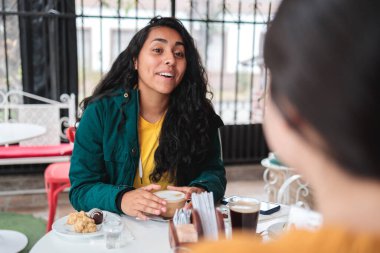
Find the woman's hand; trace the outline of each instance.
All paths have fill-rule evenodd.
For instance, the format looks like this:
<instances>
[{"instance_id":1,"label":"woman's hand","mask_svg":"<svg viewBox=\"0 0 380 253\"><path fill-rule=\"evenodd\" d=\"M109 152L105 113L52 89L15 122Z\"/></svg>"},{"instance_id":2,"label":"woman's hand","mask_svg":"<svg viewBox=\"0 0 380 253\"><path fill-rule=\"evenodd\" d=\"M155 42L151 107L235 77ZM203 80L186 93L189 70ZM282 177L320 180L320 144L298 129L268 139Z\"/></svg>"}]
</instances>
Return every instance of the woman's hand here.
<instances>
[{"instance_id":1,"label":"woman's hand","mask_svg":"<svg viewBox=\"0 0 380 253\"><path fill-rule=\"evenodd\" d=\"M188 201L189 200L191 199L191 195L193 192L196 193L200 193L206 191L205 189L198 187L186 187L188 186L183 187L171 186L167 186L168 191L169 190L173 190L178 191L185 193L185 197ZM187 202L184 208L184 209L188 209L192 208L192 206L191 202Z\"/></svg>"},{"instance_id":2,"label":"woman's hand","mask_svg":"<svg viewBox=\"0 0 380 253\"><path fill-rule=\"evenodd\" d=\"M134 216L140 219L145 220L149 219L144 213L148 214L159 215L163 212L166 212L166 201L156 196L152 191L161 190L161 185L152 184L135 190L133 190L125 193L122 198L121 206L123 213L124 213L130 216Z\"/></svg>"}]
</instances>

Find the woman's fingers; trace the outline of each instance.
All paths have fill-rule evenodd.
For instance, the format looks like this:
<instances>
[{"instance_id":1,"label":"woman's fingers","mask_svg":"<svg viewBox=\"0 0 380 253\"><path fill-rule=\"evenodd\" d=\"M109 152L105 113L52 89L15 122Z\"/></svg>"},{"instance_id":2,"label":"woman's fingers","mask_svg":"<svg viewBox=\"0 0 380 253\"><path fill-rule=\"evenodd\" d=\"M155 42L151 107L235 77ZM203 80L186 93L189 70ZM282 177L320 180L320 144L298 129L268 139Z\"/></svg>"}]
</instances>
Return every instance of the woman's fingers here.
<instances>
[{"instance_id":1,"label":"woman's fingers","mask_svg":"<svg viewBox=\"0 0 380 253\"><path fill-rule=\"evenodd\" d=\"M151 201L153 200L145 198L141 198L139 199L138 200L138 204L142 205L142 211L147 212L158 215L162 212L166 212L166 209L165 204L160 204L162 203L155 201ZM156 211L157 209L158 213Z\"/></svg>"},{"instance_id":2,"label":"woman's fingers","mask_svg":"<svg viewBox=\"0 0 380 253\"><path fill-rule=\"evenodd\" d=\"M137 211L135 216L137 216L135 217L141 220L145 220L145 221L150 219L140 211Z\"/></svg>"},{"instance_id":3,"label":"woman's fingers","mask_svg":"<svg viewBox=\"0 0 380 253\"><path fill-rule=\"evenodd\" d=\"M192 202L190 201L188 202L186 202L185 207L184 205L183 209L192 209Z\"/></svg>"},{"instance_id":4,"label":"woman's fingers","mask_svg":"<svg viewBox=\"0 0 380 253\"><path fill-rule=\"evenodd\" d=\"M185 195L185 199L191 199L191 197L192 191L187 191Z\"/></svg>"},{"instance_id":5,"label":"woman's fingers","mask_svg":"<svg viewBox=\"0 0 380 253\"><path fill-rule=\"evenodd\" d=\"M159 203L163 205L166 205L166 201L160 198L156 195L148 191L144 190L142 190L142 196L146 199Z\"/></svg>"},{"instance_id":6,"label":"woman's fingers","mask_svg":"<svg viewBox=\"0 0 380 253\"><path fill-rule=\"evenodd\" d=\"M122 208L123 212L131 216L135 216L142 220L147 220L148 218L146 214L160 215L162 213L166 212L166 201L160 198L150 191L158 190L161 189L161 186L156 184L152 184L135 190L125 193L122 200ZM199 193L205 191L204 189L197 187L191 187L185 186L181 187L175 186L168 186L167 189L179 191L185 193L185 199L191 199L191 194L194 192ZM193 204L189 203L184 207L187 209L191 209Z\"/></svg>"},{"instance_id":7,"label":"woman's fingers","mask_svg":"<svg viewBox=\"0 0 380 253\"><path fill-rule=\"evenodd\" d=\"M160 190L161 188L161 186L156 184L150 184L150 185L140 188L147 191L157 190Z\"/></svg>"},{"instance_id":8,"label":"woman's fingers","mask_svg":"<svg viewBox=\"0 0 380 253\"><path fill-rule=\"evenodd\" d=\"M147 218L144 214L145 213L158 215L163 212L166 212L166 203L167 202L150 192L142 189L138 189L131 191L124 194L122 200L122 210L125 214L138 217L144 220Z\"/></svg>"},{"instance_id":9,"label":"woman's fingers","mask_svg":"<svg viewBox=\"0 0 380 253\"><path fill-rule=\"evenodd\" d=\"M136 208L140 211L150 214L159 215L163 212L166 212L166 201L165 201L158 197L154 194L144 190L142 191L141 192L141 197L136 199Z\"/></svg>"},{"instance_id":10,"label":"woman's fingers","mask_svg":"<svg viewBox=\"0 0 380 253\"><path fill-rule=\"evenodd\" d=\"M169 190L173 190L178 191L185 192L191 187L185 187L171 186L167 186L168 191Z\"/></svg>"},{"instance_id":11,"label":"woman's fingers","mask_svg":"<svg viewBox=\"0 0 380 253\"><path fill-rule=\"evenodd\" d=\"M137 203L134 207L136 212L140 212L144 215L160 215L161 211L158 209L152 208L143 204Z\"/></svg>"}]
</instances>

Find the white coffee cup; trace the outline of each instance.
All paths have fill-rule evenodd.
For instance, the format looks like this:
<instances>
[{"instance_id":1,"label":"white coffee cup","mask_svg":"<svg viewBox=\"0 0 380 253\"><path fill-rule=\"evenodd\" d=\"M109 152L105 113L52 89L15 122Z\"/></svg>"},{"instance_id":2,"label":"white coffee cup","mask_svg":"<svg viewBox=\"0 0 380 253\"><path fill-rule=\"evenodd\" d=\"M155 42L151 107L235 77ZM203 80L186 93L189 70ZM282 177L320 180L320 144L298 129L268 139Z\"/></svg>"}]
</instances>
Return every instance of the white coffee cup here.
<instances>
[{"instance_id":1,"label":"white coffee cup","mask_svg":"<svg viewBox=\"0 0 380 253\"><path fill-rule=\"evenodd\" d=\"M166 205L166 209L167 209L165 213L161 213L161 217L162 216L166 218L172 218L174 215L176 209L180 209L181 208L185 205L186 201L185 197L185 193L179 191L165 190L161 190L163 191L158 191L154 193L155 195L164 200L168 203Z\"/></svg>"}]
</instances>

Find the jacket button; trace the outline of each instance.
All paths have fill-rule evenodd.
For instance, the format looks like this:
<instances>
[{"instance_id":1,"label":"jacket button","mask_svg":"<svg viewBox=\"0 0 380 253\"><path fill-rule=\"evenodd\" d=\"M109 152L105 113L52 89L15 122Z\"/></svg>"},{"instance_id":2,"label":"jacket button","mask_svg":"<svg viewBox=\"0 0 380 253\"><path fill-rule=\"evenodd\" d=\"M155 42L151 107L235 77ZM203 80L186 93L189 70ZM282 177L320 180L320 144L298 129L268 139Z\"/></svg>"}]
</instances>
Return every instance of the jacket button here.
<instances>
[{"instance_id":1,"label":"jacket button","mask_svg":"<svg viewBox=\"0 0 380 253\"><path fill-rule=\"evenodd\" d=\"M132 155L134 155L135 157L136 153L136 148L132 148L131 151Z\"/></svg>"},{"instance_id":2,"label":"jacket button","mask_svg":"<svg viewBox=\"0 0 380 253\"><path fill-rule=\"evenodd\" d=\"M126 91L126 93L124 93L124 97L127 98L129 97L129 95Z\"/></svg>"}]
</instances>

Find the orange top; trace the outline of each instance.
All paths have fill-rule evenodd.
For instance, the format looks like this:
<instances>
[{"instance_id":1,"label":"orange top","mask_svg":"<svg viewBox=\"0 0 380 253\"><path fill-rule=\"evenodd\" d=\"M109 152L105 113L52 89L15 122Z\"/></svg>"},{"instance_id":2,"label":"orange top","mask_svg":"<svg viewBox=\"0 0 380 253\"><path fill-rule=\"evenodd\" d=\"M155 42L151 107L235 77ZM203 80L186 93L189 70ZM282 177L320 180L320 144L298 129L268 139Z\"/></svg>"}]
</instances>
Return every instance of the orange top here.
<instances>
[{"instance_id":1,"label":"orange top","mask_svg":"<svg viewBox=\"0 0 380 253\"><path fill-rule=\"evenodd\" d=\"M380 234L352 233L348 232L343 229L334 227L325 227L315 232L295 230L288 233L276 240L272 240L266 243L262 243L252 235L244 235L234 236L234 240L225 240L214 242L205 242L194 245L194 253L228 252L235 253L237 252L242 253L246 252L253 253L325 253L376 253L380 252Z\"/></svg>"}]
</instances>

